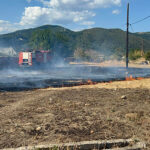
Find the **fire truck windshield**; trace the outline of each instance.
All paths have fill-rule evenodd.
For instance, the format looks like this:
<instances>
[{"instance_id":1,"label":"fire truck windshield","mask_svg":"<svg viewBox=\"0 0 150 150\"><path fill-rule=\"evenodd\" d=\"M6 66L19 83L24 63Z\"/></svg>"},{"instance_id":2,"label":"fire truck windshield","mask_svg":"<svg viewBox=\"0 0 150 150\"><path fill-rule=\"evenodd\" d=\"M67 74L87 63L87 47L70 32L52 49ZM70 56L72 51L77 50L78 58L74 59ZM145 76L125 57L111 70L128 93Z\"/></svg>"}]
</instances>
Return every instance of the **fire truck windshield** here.
<instances>
[{"instance_id":1,"label":"fire truck windshield","mask_svg":"<svg viewBox=\"0 0 150 150\"><path fill-rule=\"evenodd\" d=\"M28 62L28 59L23 59L23 62Z\"/></svg>"}]
</instances>

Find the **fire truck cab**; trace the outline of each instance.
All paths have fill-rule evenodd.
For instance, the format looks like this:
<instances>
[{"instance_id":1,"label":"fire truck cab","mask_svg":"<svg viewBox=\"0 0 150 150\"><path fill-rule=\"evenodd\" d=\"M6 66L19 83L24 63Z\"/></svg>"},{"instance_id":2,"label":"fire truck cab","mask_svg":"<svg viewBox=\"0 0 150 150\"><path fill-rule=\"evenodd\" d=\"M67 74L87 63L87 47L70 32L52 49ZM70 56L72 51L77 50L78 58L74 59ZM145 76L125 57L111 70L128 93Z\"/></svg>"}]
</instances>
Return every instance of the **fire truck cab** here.
<instances>
[{"instance_id":1,"label":"fire truck cab","mask_svg":"<svg viewBox=\"0 0 150 150\"><path fill-rule=\"evenodd\" d=\"M32 66L32 53L30 52L20 52L19 55L19 65L22 66Z\"/></svg>"}]
</instances>

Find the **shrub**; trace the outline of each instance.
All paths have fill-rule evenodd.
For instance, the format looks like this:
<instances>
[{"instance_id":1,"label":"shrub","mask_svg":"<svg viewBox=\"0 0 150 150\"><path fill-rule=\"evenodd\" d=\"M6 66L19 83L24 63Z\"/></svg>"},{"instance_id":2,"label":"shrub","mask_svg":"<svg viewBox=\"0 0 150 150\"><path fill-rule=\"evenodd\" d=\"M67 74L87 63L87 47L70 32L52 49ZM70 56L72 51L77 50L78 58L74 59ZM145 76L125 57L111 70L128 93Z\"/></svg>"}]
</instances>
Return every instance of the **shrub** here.
<instances>
[{"instance_id":1,"label":"shrub","mask_svg":"<svg viewBox=\"0 0 150 150\"><path fill-rule=\"evenodd\" d=\"M139 50L133 50L135 51L131 51L129 54L129 58L130 60L134 60L138 59L142 57L141 51Z\"/></svg>"},{"instance_id":2,"label":"shrub","mask_svg":"<svg viewBox=\"0 0 150 150\"><path fill-rule=\"evenodd\" d=\"M150 51L148 51L145 55L145 59L149 61L150 61Z\"/></svg>"},{"instance_id":3,"label":"shrub","mask_svg":"<svg viewBox=\"0 0 150 150\"><path fill-rule=\"evenodd\" d=\"M102 56L104 55L99 55L101 54L96 51L91 49L89 50L84 50L80 48L77 48L74 53L74 58L81 61L87 61L94 62L98 62L102 61Z\"/></svg>"}]
</instances>

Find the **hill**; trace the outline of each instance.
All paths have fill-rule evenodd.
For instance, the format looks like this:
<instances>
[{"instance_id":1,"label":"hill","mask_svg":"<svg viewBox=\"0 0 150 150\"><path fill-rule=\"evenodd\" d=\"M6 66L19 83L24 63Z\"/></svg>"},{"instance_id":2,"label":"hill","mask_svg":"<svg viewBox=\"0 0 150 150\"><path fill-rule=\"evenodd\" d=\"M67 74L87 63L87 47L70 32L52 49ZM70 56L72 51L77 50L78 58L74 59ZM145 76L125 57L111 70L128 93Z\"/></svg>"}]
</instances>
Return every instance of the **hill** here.
<instances>
[{"instance_id":1,"label":"hill","mask_svg":"<svg viewBox=\"0 0 150 150\"><path fill-rule=\"evenodd\" d=\"M75 50L75 49L80 48L84 50L94 50L106 55L109 55L121 53L124 54L126 45L125 40L126 42L126 32L122 30L118 29L112 29L94 28L76 32L70 30L60 26L47 25L36 28L23 30L22 30L7 34L0 35L0 47L11 47L17 52L25 50L42 49L46 49L46 50L50 49L56 54L58 54L65 57L68 56L72 56ZM150 33L148 32L146 33L130 33L130 42L129 46L130 50L139 49L143 48L142 47L142 42L144 46L144 51L146 51L150 50Z\"/></svg>"}]
</instances>

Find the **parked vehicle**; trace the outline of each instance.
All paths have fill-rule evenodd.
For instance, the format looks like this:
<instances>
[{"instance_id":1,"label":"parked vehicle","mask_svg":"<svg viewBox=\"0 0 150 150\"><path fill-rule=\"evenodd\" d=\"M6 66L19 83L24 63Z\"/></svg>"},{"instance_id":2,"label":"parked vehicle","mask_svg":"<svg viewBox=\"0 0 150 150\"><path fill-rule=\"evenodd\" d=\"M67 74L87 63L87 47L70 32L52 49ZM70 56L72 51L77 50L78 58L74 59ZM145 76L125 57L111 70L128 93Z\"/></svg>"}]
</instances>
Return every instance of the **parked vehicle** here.
<instances>
[{"instance_id":1,"label":"parked vehicle","mask_svg":"<svg viewBox=\"0 0 150 150\"><path fill-rule=\"evenodd\" d=\"M20 52L19 55L19 65L22 66L26 66L30 67L28 66L42 65L47 64L51 62L52 56L50 51L46 51L42 50L43 51L28 52Z\"/></svg>"}]
</instances>

